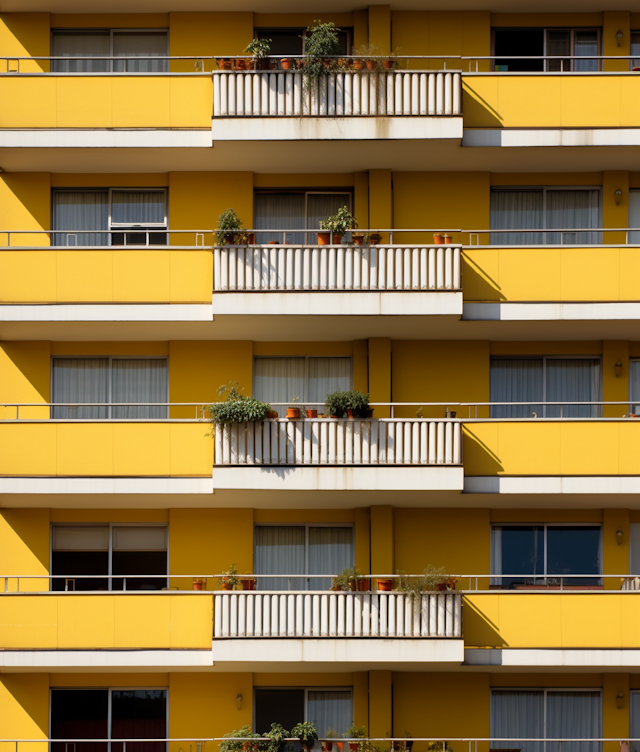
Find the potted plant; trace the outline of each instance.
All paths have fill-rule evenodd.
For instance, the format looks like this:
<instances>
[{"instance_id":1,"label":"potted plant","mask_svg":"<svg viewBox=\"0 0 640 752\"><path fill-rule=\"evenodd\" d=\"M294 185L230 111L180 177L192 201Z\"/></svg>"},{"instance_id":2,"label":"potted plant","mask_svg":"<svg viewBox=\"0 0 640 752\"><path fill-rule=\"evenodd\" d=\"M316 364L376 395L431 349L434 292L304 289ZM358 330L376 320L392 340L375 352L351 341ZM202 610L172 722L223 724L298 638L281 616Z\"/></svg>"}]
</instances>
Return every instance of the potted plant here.
<instances>
[{"instance_id":1,"label":"potted plant","mask_svg":"<svg viewBox=\"0 0 640 752\"><path fill-rule=\"evenodd\" d=\"M353 567L343 569L341 573L332 580L331 590L336 591L341 591L346 592L351 591L355 591L359 588L357 584L361 577L360 571L355 566Z\"/></svg>"},{"instance_id":2,"label":"potted plant","mask_svg":"<svg viewBox=\"0 0 640 752\"><path fill-rule=\"evenodd\" d=\"M256 421L262 421L268 418L270 413L273 413L271 406L267 403L263 403L250 397L241 394L242 389L237 381L233 380L226 384L220 386L217 391L217 395L222 398L226 395L225 401L212 404L208 408L209 416L212 424L242 423Z\"/></svg>"},{"instance_id":3,"label":"potted plant","mask_svg":"<svg viewBox=\"0 0 640 752\"><path fill-rule=\"evenodd\" d=\"M338 211L336 215L330 216L325 220L319 221L320 229L326 232L318 232L318 245L327 245L331 243L331 233L333 233L333 243L340 244L342 238L348 230L356 229L358 225L357 221L350 212L347 206L343 206Z\"/></svg>"},{"instance_id":4,"label":"potted plant","mask_svg":"<svg viewBox=\"0 0 640 752\"><path fill-rule=\"evenodd\" d=\"M244 226L234 209L230 208L220 214L218 220L218 229L214 232L215 244L220 246L229 245L237 245L247 242L247 235L243 232Z\"/></svg>"},{"instance_id":5,"label":"potted plant","mask_svg":"<svg viewBox=\"0 0 640 752\"><path fill-rule=\"evenodd\" d=\"M282 58L280 61L281 66L283 70L290 70L292 66L292 62L291 58Z\"/></svg>"},{"instance_id":6,"label":"potted plant","mask_svg":"<svg viewBox=\"0 0 640 752\"><path fill-rule=\"evenodd\" d=\"M385 70L394 70L400 66L400 62L399 60L401 53L401 48L396 48L393 53L390 54L389 57L383 60L383 66Z\"/></svg>"},{"instance_id":7,"label":"potted plant","mask_svg":"<svg viewBox=\"0 0 640 752\"><path fill-rule=\"evenodd\" d=\"M338 392L329 393L326 398L326 409L331 418L342 418L346 413L348 406L347 392Z\"/></svg>"},{"instance_id":8,"label":"potted plant","mask_svg":"<svg viewBox=\"0 0 640 752\"><path fill-rule=\"evenodd\" d=\"M244 739L250 739L255 737L250 725L244 725L239 730L235 730L223 736L225 740L219 744L220 752L241 752L250 748L248 741L241 741Z\"/></svg>"},{"instance_id":9,"label":"potted plant","mask_svg":"<svg viewBox=\"0 0 640 752\"><path fill-rule=\"evenodd\" d=\"M433 235L435 245L440 245L444 243L444 236L442 233L438 232Z\"/></svg>"},{"instance_id":10,"label":"potted plant","mask_svg":"<svg viewBox=\"0 0 640 752\"><path fill-rule=\"evenodd\" d=\"M334 728L330 728L326 731L325 740L321 741L322 752L332 752L333 748L333 739L337 739L338 735Z\"/></svg>"},{"instance_id":11,"label":"potted plant","mask_svg":"<svg viewBox=\"0 0 640 752\"><path fill-rule=\"evenodd\" d=\"M354 724L349 728L345 734L345 738L350 739L363 739L367 737L368 732L367 727L363 726L357 726ZM349 741L349 748L352 752L356 752L361 744L361 742L357 742Z\"/></svg>"},{"instance_id":12,"label":"potted plant","mask_svg":"<svg viewBox=\"0 0 640 752\"><path fill-rule=\"evenodd\" d=\"M445 244L449 245L453 243L453 236L450 234L445 232L444 239Z\"/></svg>"},{"instance_id":13,"label":"potted plant","mask_svg":"<svg viewBox=\"0 0 640 752\"><path fill-rule=\"evenodd\" d=\"M427 747L428 752L453 752L452 747L445 741L430 741Z\"/></svg>"},{"instance_id":14,"label":"potted plant","mask_svg":"<svg viewBox=\"0 0 640 752\"><path fill-rule=\"evenodd\" d=\"M294 420L299 419L301 412L299 407L295 403L299 402L299 398L300 397L296 396L291 399L294 404L287 407L286 414L287 419Z\"/></svg>"},{"instance_id":15,"label":"potted plant","mask_svg":"<svg viewBox=\"0 0 640 752\"><path fill-rule=\"evenodd\" d=\"M193 590L196 591L201 591L205 589L206 587L206 582L207 582L206 578L193 578Z\"/></svg>"},{"instance_id":16,"label":"potted plant","mask_svg":"<svg viewBox=\"0 0 640 752\"><path fill-rule=\"evenodd\" d=\"M316 727L313 722L304 721L299 723L291 729L291 738L296 738L299 740L306 752L310 752L318 738Z\"/></svg>"},{"instance_id":17,"label":"potted plant","mask_svg":"<svg viewBox=\"0 0 640 752\"><path fill-rule=\"evenodd\" d=\"M353 390L346 393L347 409L348 418L352 419L355 417L363 418L368 417L369 405L369 394L357 390Z\"/></svg>"},{"instance_id":18,"label":"potted plant","mask_svg":"<svg viewBox=\"0 0 640 752\"><path fill-rule=\"evenodd\" d=\"M242 591L255 591L256 587L256 579L252 577L246 577L242 576L241 579ZM251 573L246 573L249 574Z\"/></svg>"},{"instance_id":19,"label":"potted plant","mask_svg":"<svg viewBox=\"0 0 640 752\"><path fill-rule=\"evenodd\" d=\"M381 243L382 241L382 235L379 233L370 233L368 237L368 241L370 245L374 245L375 246Z\"/></svg>"},{"instance_id":20,"label":"potted plant","mask_svg":"<svg viewBox=\"0 0 640 752\"><path fill-rule=\"evenodd\" d=\"M354 244L357 245L362 245L365 243L366 233L360 232L353 232L352 235L352 239Z\"/></svg>"},{"instance_id":21,"label":"potted plant","mask_svg":"<svg viewBox=\"0 0 640 752\"><path fill-rule=\"evenodd\" d=\"M377 583L377 587L378 591L385 592L392 592L394 585L394 579L390 578L378 578Z\"/></svg>"},{"instance_id":22,"label":"potted plant","mask_svg":"<svg viewBox=\"0 0 640 752\"><path fill-rule=\"evenodd\" d=\"M270 731L264 733L263 737L269 741L264 748L264 752L286 752L290 745L286 740L290 737L290 732L285 729L280 723L272 723Z\"/></svg>"},{"instance_id":23,"label":"potted plant","mask_svg":"<svg viewBox=\"0 0 640 752\"><path fill-rule=\"evenodd\" d=\"M318 416L318 414L317 409L305 409L304 413L305 417L310 419L319 417Z\"/></svg>"},{"instance_id":24,"label":"potted plant","mask_svg":"<svg viewBox=\"0 0 640 752\"><path fill-rule=\"evenodd\" d=\"M220 70L231 70L232 63L230 58L216 58L217 65Z\"/></svg>"},{"instance_id":25,"label":"potted plant","mask_svg":"<svg viewBox=\"0 0 640 752\"><path fill-rule=\"evenodd\" d=\"M304 47L303 71L306 89L312 88L320 77L327 74L335 64L334 60L340 53L339 35L340 29L333 23L323 23L319 21L314 21L313 25L309 26L303 35Z\"/></svg>"},{"instance_id":26,"label":"potted plant","mask_svg":"<svg viewBox=\"0 0 640 752\"><path fill-rule=\"evenodd\" d=\"M254 70L265 68L265 62L270 52L271 39L262 39L254 38L247 46L244 50L245 54L253 55L252 66Z\"/></svg>"},{"instance_id":27,"label":"potted plant","mask_svg":"<svg viewBox=\"0 0 640 752\"><path fill-rule=\"evenodd\" d=\"M218 580L222 590L228 590L226 591L235 590L240 581L238 577L238 569L236 564L232 564L227 571L222 573L222 576Z\"/></svg>"}]
</instances>

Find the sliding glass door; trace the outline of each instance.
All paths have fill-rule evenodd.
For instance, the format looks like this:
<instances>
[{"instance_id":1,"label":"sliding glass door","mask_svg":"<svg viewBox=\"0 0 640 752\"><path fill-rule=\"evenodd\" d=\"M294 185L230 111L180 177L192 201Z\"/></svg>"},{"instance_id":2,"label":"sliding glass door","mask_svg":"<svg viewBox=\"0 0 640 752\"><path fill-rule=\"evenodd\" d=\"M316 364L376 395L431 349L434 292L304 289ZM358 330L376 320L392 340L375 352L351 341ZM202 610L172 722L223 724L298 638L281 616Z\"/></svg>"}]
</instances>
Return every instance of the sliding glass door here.
<instances>
[{"instance_id":1,"label":"sliding glass door","mask_svg":"<svg viewBox=\"0 0 640 752\"><path fill-rule=\"evenodd\" d=\"M335 214L341 207L346 206L351 210L352 194L347 192L294 191L290 192L272 192L256 193L254 197L254 229L259 230L318 230L320 222ZM317 232L286 232L286 244L313 244L317 242ZM283 234L274 232L268 233L256 232L256 243L265 244L274 241L281 243L285 241Z\"/></svg>"}]
</instances>

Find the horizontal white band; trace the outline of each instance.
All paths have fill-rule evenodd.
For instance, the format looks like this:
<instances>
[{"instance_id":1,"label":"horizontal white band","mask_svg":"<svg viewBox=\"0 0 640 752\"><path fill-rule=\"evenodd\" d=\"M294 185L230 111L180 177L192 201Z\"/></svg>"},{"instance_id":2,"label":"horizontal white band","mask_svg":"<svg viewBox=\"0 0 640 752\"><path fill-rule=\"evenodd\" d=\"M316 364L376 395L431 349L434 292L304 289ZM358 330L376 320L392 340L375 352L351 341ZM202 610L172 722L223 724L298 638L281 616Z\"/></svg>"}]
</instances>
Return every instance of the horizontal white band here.
<instances>
[{"instance_id":1,"label":"horizontal white band","mask_svg":"<svg viewBox=\"0 0 640 752\"><path fill-rule=\"evenodd\" d=\"M468 494L616 494L640 494L640 476L551 476L531 477L519 476L515 477L495 476L466 476L464 483L464 492Z\"/></svg>"},{"instance_id":2,"label":"horizontal white band","mask_svg":"<svg viewBox=\"0 0 640 752\"><path fill-rule=\"evenodd\" d=\"M463 320L479 321L583 321L640 320L640 302L602 302L582 303L574 302L552 303L538 303L534 302L520 303L464 303Z\"/></svg>"},{"instance_id":3,"label":"horizontal white band","mask_svg":"<svg viewBox=\"0 0 640 752\"><path fill-rule=\"evenodd\" d=\"M211 478L107 478L31 477L1 477L0 482L0 494L151 494L155 495L178 494L213 494L213 486Z\"/></svg>"}]
</instances>

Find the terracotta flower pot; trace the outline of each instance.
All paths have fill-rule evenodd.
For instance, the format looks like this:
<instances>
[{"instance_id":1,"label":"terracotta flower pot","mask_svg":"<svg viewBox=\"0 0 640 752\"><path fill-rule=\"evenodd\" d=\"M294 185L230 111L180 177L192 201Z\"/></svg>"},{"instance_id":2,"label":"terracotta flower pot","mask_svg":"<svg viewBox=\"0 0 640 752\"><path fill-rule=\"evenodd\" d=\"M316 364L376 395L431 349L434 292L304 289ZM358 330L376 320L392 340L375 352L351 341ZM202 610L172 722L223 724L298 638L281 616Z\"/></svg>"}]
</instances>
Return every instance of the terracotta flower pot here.
<instances>
[{"instance_id":1,"label":"terracotta flower pot","mask_svg":"<svg viewBox=\"0 0 640 752\"><path fill-rule=\"evenodd\" d=\"M231 70L232 64L230 59L218 59L217 61L218 67L219 69L224 70Z\"/></svg>"},{"instance_id":2,"label":"terracotta flower pot","mask_svg":"<svg viewBox=\"0 0 640 752\"><path fill-rule=\"evenodd\" d=\"M255 245L255 233L248 233L247 236L247 244L250 245Z\"/></svg>"},{"instance_id":3,"label":"terracotta flower pot","mask_svg":"<svg viewBox=\"0 0 640 752\"><path fill-rule=\"evenodd\" d=\"M373 233L369 235L369 241L370 245L378 245L382 240L382 235L379 233Z\"/></svg>"},{"instance_id":4,"label":"terracotta flower pot","mask_svg":"<svg viewBox=\"0 0 640 752\"><path fill-rule=\"evenodd\" d=\"M364 61L363 60L355 59L357 60L353 60L353 68L358 71L363 69L364 65Z\"/></svg>"},{"instance_id":5,"label":"terracotta flower pot","mask_svg":"<svg viewBox=\"0 0 640 752\"><path fill-rule=\"evenodd\" d=\"M278 418L278 414L276 411L270 410L272 411L267 411L265 415L265 418L269 420L273 420Z\"/></svg>"},{"instance_id":6,"label":"terracotta flower pot","mask_svg":"<svg viewBox=\"0 0 640 752\"><path fill-rule=\"evenodd\" d=\"M435 233L433 236L435 245L440 245L444 243L444 236L440 233Z\"/></svg>"},{"instance_id":7,"label":"terracotta flower pot","mask_svg":"<svg viewBox=\"0 0 640 752\"><path fill-rule=\"evenodd\" d=\"M236 70L245 70L247 67L247 61L244 59L236 59L234 62L234 66Z\"/></svg>"},{"instance_id":8,"label":"terracotta flower pot","mask_svg":"<svg viewBox=\"0 0 640 752\"><path fill-rule=\"evenodd\" d=\"M305 411L306 413L306 417L309 418L317 418L318 416L317 409L311 410L313 409L309 409Z\"/></svg>"},{"instance_id":9,"label":"terracotta flower pot","mask_svg":"<svg viewBox=\"0 0 640 752\"><path fill-rule=\"evenodd\" d=\"M254 579L243 579L242 582L242 590L245 591L255 591L256 587L256 580Z\"/></svg>"},{"instance_id":10,"label":"terracotta flower pot","mask_svg":"<svg viewBox=\"0 0 640 752\"><path fill-rule=\"evenodd\" d=\"M393 579L389 579L385 578L381 579L380 578L377 580L378 590L384 592L388 592L392 591L394 582Z\"/></svg>"},{"instance_id":11,"label":"terracotta flower pot","mask_svg":"<svg viewBox=\"0 0 640 752\"><path fill-rule=\"evenodd\" d=\"M349 742L349 746L350 752L357 752L359 744L358 742Z\"/></svg>"},{"instance_id":12,"label":"terracotta flower pot","mask_svg":"<svg viewBox=\"0 0 640 752\"><path fill-rule=\"evenodd\" d=\"M300 417L300 408L292 408L288 407L286 413L288 414L285 416L289 419L299 419Z\"/></svg>"},{"instance_id":13,"label":"terracotta flower pot","mask_svg":"<svg viewBox=\"0 0 640 752\"><path fill-rule=\"evenodd\" d=\"M318 232L318 245L320 245L325 246L330 244L330 234L329 232L321 231L322 232Z\"/></svg>"},{"instance_id":14,"label":"terracotta flower pot","mask_svg":"<svg viewBox=\"0 0 640 752\"><path fill-rule=\"evenodd\" d=\"M375 60L366 60L366 66L368 70L375 70L377 66L377 64Z\"/></svg>"},{"instance_id":15,"label":"terracotta flower pot","mask_svg":"<svg viewBox=\"0 0 640 752\"><path fill-rule=\"evenodd\" d=\"M205 589L206 584L206 580L201 578L194 578L193 581L193 590L196 591L201 591Z\"/></svg>"},{"instance_id":16,"label":"terracotta flower pot","mask_svg":"<svg viewBox=\"0 0 640 752\"><path fill-rule=\"evenodd\" d=\"M373 418L374 408L367 408L366 413L366 418Z\"/></svg>"},{"instance_id":17,"label":"terracotta flower pot","mask_svg":"<svg viewBox=\"0 0 640 752\"><path fill-rule=\"evenodd\" d=\"M355 416L355 411L352 409L351 408L347 408L347 418L353 420Z\"/></svg>"},{"instance_id":18,"label":"terracotta flower pot","mask_svg":"<svg viewBox=\"0 0 640 752\"><path fill-rule=\"evenodd\" d=\"M282 58L280 62L283 70L288 70L292 67L292 63L291 59L287 58Z\"/></svg>"},{"instance_id":19,"label":"terracotta flower pot","mask_svg":"<svg viewBox=\"0 0 640 752\"><path fill-rule=\"evenodd\" d=\"M445 244L452 244L453 240L453 239L452 235L448 234L445 234L444 239L445 240Z\"/></svg>"},{"instance_id":20,"label":"terracotta flower pot","mask_svg":"<svg viewBox=\"0 0 640 752\"><path fill-rule=\"evenodd\" d=\"M277 241L273 240L271 242L270 240L268 244L273 245L277 245L281 244Z\"/></svg>"},{"instance_id":21,"label":"terracotta flower pot","mask_svg":"<svg viewBox=\"0 0 640 752\"><path fill-rule=\"evenodd\" d=\"M392 69L394 64L395 63L391 60L384 60L383 63L384 68L388 70Z\"/></svg>"},{"instance_id":22,"label":"terracotta flower pot","mask_svg":"<svg viewBox=\"0 0 640 752\"><path fill-rule=\"evenodd\" d=\"M232 584L229 582L225 582L221 583L221 589L227 591L231 591L233 588Z\"/></svg>"},{"instance_id":23,"label":"terracotta flower pot","mask_svg":"<svg viewBox=\"0 0 640 752\"><path fill-rule=\"evenodd\" d=\"M370 585L369 580L363 579L358 579L357 582L357 588L359 592L368 592L369 590Z\"/></svg>"},{"instance_id":24,"label":"terracotta flower pot","mask_svg":"<svg viewBox=\"0 0 640 752\"><path fill-rule=\"evenodd\" d=\"M354 244L357 245L362 245L364 241L364 238L361 236L354 236L356 235L352 236Z\"/></svg>"}]
</instances>

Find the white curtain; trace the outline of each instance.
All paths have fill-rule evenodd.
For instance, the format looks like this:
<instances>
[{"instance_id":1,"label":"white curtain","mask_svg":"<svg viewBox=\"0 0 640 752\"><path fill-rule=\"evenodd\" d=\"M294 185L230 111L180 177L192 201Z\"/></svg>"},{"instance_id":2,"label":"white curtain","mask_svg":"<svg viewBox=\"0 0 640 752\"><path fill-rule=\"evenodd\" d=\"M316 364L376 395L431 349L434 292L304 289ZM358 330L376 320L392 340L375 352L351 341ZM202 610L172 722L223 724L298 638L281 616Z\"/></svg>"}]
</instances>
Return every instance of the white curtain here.
<instances>
[{"instance_id":1,"label":"white curtain","mask_svg":"<svg viewBox=\"0 0 640 752\"><path fill-rule=\"evenodd\" d=\"M640 360L630 360L630 367L629 375L630 383L630 399L635 402L631 406L630 411L635 414L640 414Z\"/></svg>"},{"instance_id":2,"label":"white curtain","mask_svg":"<svg viewBox=\"0 0 640 752\"><path fill-rule=\"evenodd\" d=\"M297 194L259 194L254 195L254 229L290 230L305 229L305 197L303 193ZM284 242L283 234L273 233L256 233L256 242L260 244L267 244L271 241ZM301 244L305 243L305 234L292 232L286 234L286 243Z\"/></svg>"},{"instance_id":3,"label":"white curtain","mask_svg":"<svg viewBox=\"0 0 640 752\"><path fill-rule=\"evenodd\" d=\"M108 219L109 211L107 191L55 191L53 195L53 217L54 245L83 245L88 246L109 245L109 235L98 231L108 229ZM80 232L84 230L93 232Z\"/></svg>"},{"instance_id":4,"label":"white curtain","mask_svg":"<svg viewBox=\"0 0 640 752\"><path fill-rule=\"evenodd\" d=\"M256 526L254 530L254 570L256 574L305 574L305 528L301 526ZM275 577L273 578L257 578L257 590L299 590L306 589L302 578Z\"/></svg>"},{"instance_id":5,"label":"white curtain","mask_svg":"<svg viewBox=\"0 0 640 752\"><path fill-rule=\"evenodd\" d=\"M352 567L354 562L353 531L352 527L309 527L308 574L338 574L345 568ZM330 578L316 579L312 577L309 581L309 590L326 590L330 588L331 582Z\"/></svg>"},{"instance_id":6,"label":"white curtain","mask_svg":"<svg viewBox=\"0 0 640 752\"><path fill-rule=\"evenodd\" d=\"M165 221L165 191L112 191L112 224L130 224L143 225L158 224L163 225Z\"/></svg>"},{"instance_id":7,"label":"white curtain","mask_svg":"<svg viewBox=\"0 0 640 752\"><path fill-rule=\"evenodd\" d=\"M532 190L492 190L490 196L490 229L495 230L535 230L543 228L543 193L541 189ZM544 242L542 233L503 232L490 234L490 245L538 245Z\"/></svg>"},{"instance_id":8,"label":"white curtain","mask_svg":"<svg viewBox=\"0 0 640 752\"><path fill-rule=\"evenodd\" d=\"M330 216L337 214L338 210L345 206L351 211L351 194L347 193L307 193L307 220L306 227L312 230L318 230L320 221L326 220ZM308 243L317 243L317 233L308 233ZM350 238L350 232L342 239L347 242Z\"/></svg>"},{"instance_id":9,"label":"white curtain","mask_svg":"<svg viewBox=\"0 0 640 752\"><path fill-rule=\"evenodd\" d=\"M490 402L531 402L531 404L518 406L500 405L492 406L490 410L491 417L500 418L508 418L531 417L533 412L542 417L542 406L534 403L537 400L542 401L543 393L543 361L539 359L496 359L491 359L490 368Z\"/></svg>"},{"instance_id":10,"label":"white curtain","mask_svg":"<svg viewBox=\"0 0 640 752\"><path fill-rule=\"evenodd\" d=\"M574 60L574 70L581 72L591 72L598 71L600 62L592 57L599 55L598 44L598 34L597 30L576 30L574 33L574 44L575 48L574 53L575 56L591 56L593 59L581 60Z\"/></svg>"},{"instance_id":11,"label":"white curtain","mask_svg":"<svg viewBox=\"0 0 640 752\"><path fill-rule=\"evenodd\" d=\"M114 71L120 71L146 73L149 72L165 72L169 70L169 61L149 59L150 58L168 56L168 43L167 32L161 31L157 32L113 32L113 57L122 57L128 59L114 61Z\"/></svg>"},{"instance_id":12,"label":"white curtain","mask_svg":"<svg viewBox=\"0 0 640 752\"><path fill-rule=\"evenodd\" d=\"M600 401L600 364L598 360L590 359L547 359L545 376L546 384L546 402L552 402L556 401L569 403L573 400L584 401ZM564 404L556 406L550 405L546 407L545 417L559 417L562 411L562 417L598 417L601 413L601 408L597 406Z\"/></svg>"},{"instance_id":13,"label":"white curtain","mask_svg":"<svg viewBox=\"0 0 640 752\"><path fill-rule=\"evenodd\" d=\"M600 192L596 190L546 190L546 229L579 228L598 228L600 224L599 219ZM549 244L577 244L584 245L602 243L602 233L596 232L561 232L547 233L545 241Z\"/></svg>"},{"instance_id":14,"label":"white curtain","mask_svg":"<svg viewBox=\"0 0 640 752\"><path fill-rule=\"evenodd\" d=\"M630 69L640 67L640 32L636 31L631 32L630 55L634 56L634 59L630 60Z\"/></svg>"},{"instance_id":15,"label":"white curtain","mask_svg":"<svg viewBox=\"0 0 640 752\"><path fill-rule=\"evenodd\" d=\"M315 724L319 738L326 737L328 730L336 732L339 736L343 736L353 722L353 713L352 694L350 690L336 691L321 691L309 690L307 701L307 720Z\"/></svg>"},{"instance_id":16,"label":"white curtain","mask_svg":"<svg viewBox=\"0 0 640 752\"><path fill-rule=\"evenodd\" d=\"M253 394L256 399L267 402L292 402L294 397L298 397L301 404L305 399L304 389L305 385L304 373L305 369L305 358L255 358L254 363L254 377ZM283 408L278 408L282 414Z\"/></svg>"},{"instance_id":17,"label":"white curtain","mask_svg":"<svg viewBox=\"0 0 640 752\"><path fill-rule=\"evenodd\" d=\"M346 391L351 389L351 358L324 357L318 358L309 358L309 389L308 402L323 411L327 395L335 391Z\"/></svg>"},{"instance_id":18,"label":"white curtain","mask_svg":"<svg viewBox=\"0 0 640 752\"><path fill-rule=\"evenodd\" d=\"M108 403L108 359L92 358L85 359L65 358L55 358L53 362L52 397L52 403L67 403L71 402L88 403ZM58 419L106 419L108 415L108 407L52 407L52 417Z\"/></svg>"},{"instance_id":19,"label":"white curtain","mask_svg":"<svg viewBox=\"0 0 640 752\"><path fill-rule=\"evenodd\" d=\"M167 361L163 359L113 359L112 364L112 402L117 403L128 402L132 403L141 402L168 402L168 392ZM111 416L116 419L160 419L168 417L168 406L113 406Z\"/></svg>"},{"instance_id":20,"label":"white curtain","mask_svg":"<svg viewBox=\"0 0 640 752\"><path fill-rule=\"evenodd\" d=\"M544 738L544 692L540 690L527 691L505 690L494 690L491 695L490 716L490 736L494 739L506 739L501 742L491 742L491 748L519 748L525 752L544 752L544 742L518 742L514 740L525 738Z\"/></svg>"},{"instance_id":21,"label":"white curtain","mask_svg":"<svg viewBox=\"0 0 640 752\"><path fill-rule=\"evenodd\" d=\"M602 738L602 721L601 698L600 692L548 691L547 696L546 738ZM597 742L548 742L546 752L598 752L602 745Z\"/></svg>"},{"instance_id":22,"label":"white curtain","mask_svg":"<svg viewBox=\"0 0 640 752\"><path fill-rule=\"evenodd\" d=\"M87 32L57 31L53 33L52 52L52 57L78 58L96 56L110 57L110 35L108 31L102 32ZM110 70L110 62L109 60L69 59L52 61L51 72L77 73L84 72L106 72Z\"/></svg>"}]
</instances>

